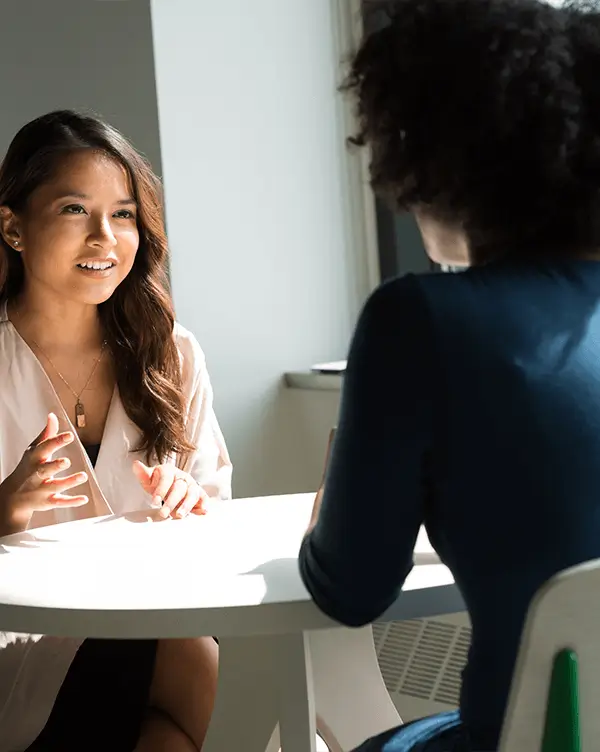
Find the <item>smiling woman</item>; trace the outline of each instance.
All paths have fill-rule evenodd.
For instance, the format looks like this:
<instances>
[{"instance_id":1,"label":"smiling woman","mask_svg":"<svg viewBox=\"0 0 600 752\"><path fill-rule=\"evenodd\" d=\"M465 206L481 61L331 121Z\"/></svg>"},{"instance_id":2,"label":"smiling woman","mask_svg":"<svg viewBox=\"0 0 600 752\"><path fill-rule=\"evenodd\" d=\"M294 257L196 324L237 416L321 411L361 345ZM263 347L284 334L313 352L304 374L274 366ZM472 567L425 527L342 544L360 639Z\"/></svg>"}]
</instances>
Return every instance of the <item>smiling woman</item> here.
<instances>
[{"instance_id":1,"label":"smiling woman","mask_svg":"<svg viewBox=\"0 0 600 752\"><path fill-rule=\"evenodd\" d=\"M160 184L147 162L121 134L101 120L61 110L44 116L24 126L14 139L0 168L0 527L0 535L78 518L156 507L156 518L203 514L207 497L228 498L231 492L231 463L212 405L212 391L202 351L191 333L176 324L166 284L167 247ZM24 636L20 641L0 639L0 752L17 749L44 750L195 750L200 749L213 706L219 650L212 639L164 641L78 641ZM111 713L100 722L96 714L109 697Z\"/></svg>"},{"instance_id":2,"label":"smiling woman","mask_svg":"<svg viewBox=\"0 0 600 752\"><path fill-rule=\"evenodd\" d=\"M6 156L0 177L0 205L4 206L2 220L6 259L4 265L0 254L0 299L9 300L9 309L22 315L21 326L27 329L25 314L35 303L39 309L78 310L77 315L96 322L97 342L89 342L96 351L105 337L112 350L121 399L128 416L141 429L143 449L163 460L170 450L191 451L183 426L180 367L172 332L174 321L171 303L166 292L167 243L163 223L160 183L146 162L118 131L97 120L59 111L28 123L16 136ZM101 284L90 284L96 275L77 269L77 263L113 261L115 270L100 276Z\"/></svg>"},{"instance_id":3,"label":"smiling woman","mask_svg":"<svg viewBox=\"0 0 600 752\"><path fill-rule=\"evenodd\" d=\"M18 212L7 205L3 212L4 232L8 238L14 237L25 275L22 281L21 299L40 294L46 298L51 295L76 304L97 306L106 302L132 271L140 242L136 219L134 198L117 198L130 193L130 181L126 169L118 162L98 151L87 149L75 151L64 159L52 178L33 192L25 211ZM65 182L88 186L89 195L63 190ZM105 280L104 284L89 284L89 280ZM130 209L118 209L125 202Z\"/></svg>"}]
</instances>

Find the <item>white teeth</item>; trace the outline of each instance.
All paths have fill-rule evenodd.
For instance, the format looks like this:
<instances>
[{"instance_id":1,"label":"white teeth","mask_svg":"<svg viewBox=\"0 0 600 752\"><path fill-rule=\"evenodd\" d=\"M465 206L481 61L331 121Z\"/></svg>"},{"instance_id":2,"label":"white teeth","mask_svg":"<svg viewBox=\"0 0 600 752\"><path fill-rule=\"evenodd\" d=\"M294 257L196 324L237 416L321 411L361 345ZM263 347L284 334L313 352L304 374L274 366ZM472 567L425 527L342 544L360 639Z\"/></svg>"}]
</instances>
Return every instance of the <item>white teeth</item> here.
<instances>
[{"instance_id":1,"label":"white teeth","mask_svg":"<svg viewBox=\"0 0 600 752\"><path fill-rule=\"evenodd\" d=\"M82 263L77 265L78 267L83 269L104 270L112 268L115 264L112 262L99 262L95 261L93 262L88 262Z\"/></svg>"}]
</instances>

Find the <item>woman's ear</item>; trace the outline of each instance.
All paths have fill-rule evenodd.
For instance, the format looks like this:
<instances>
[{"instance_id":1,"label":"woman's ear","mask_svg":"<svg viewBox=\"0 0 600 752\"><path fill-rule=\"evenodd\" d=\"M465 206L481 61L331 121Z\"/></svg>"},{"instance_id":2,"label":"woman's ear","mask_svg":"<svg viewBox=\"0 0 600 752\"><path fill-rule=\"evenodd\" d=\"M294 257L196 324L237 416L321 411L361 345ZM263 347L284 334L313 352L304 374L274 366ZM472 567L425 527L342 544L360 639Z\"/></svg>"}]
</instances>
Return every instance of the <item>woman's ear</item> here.
<instances>
[{"instance_id":1,"label":"woman's ear","mask_svg":"<svg viewBox=\"0 0 600 752\"><path fill-rule=\"evenodd\" d=\"M22 250L18 219L14 212L7 206L0 206L0 234L3 240L9 245L18 251Z\"/></svg>"}]
</instances>

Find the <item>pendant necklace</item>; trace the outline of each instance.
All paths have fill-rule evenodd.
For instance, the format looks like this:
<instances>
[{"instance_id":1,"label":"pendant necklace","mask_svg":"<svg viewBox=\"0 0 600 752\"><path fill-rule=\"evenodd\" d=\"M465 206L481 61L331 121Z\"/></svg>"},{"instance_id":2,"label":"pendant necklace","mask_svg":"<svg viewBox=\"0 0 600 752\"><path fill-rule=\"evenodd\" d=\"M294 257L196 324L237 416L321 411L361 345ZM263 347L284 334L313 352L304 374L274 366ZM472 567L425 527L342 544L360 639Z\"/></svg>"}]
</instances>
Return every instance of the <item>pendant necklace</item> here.
<instances>
[{"instance_id":1,"label":"pendant necklace","mask_svg":"<svg viewBox=\"0 0 600 752\"><path fill-rule=\"evenodd\" d=\"M106 339L102 344L101 350L94 364L90 374L82 389L78 393L74 390L55 365L51 359L42 348L34 339L30 337L32 342L44 356L48 361L56 373L76 399L75 412L75 424L78 429L86 428L86 415L84 405L81 400L81 396L88 386L95 373L104 353L107 343Z\"/></svg>"}]
</instances>

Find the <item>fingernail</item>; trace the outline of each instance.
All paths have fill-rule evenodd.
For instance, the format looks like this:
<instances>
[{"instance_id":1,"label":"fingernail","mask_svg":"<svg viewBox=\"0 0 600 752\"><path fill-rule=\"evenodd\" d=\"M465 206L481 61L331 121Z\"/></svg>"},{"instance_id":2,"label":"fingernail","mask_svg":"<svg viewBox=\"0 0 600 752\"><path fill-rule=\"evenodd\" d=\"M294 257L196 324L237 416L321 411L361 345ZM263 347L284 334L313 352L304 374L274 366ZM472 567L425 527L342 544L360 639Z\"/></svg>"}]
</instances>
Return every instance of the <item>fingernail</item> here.
<instances>
[{"instance_id":1,"label":"fingernail","mask_svg":"<svg viewBox=\"0 0 600 752\"><path fill-rule=\"evenodd\" d=\"M170 509L167 507L163 506L159 511L160 511L160 515L165 519L169 517L171 513Z\"/></svg>"},{"instance_id":2,"label":"fingernail","mask_svg":"<svg viewBox=\"0 0 600 752\"><path fill-rule=\"evenodd\" d=\"M158 495L155 495L152 499L152 505L155 506L161 506L164 504L164 500Z\"/></svg>"},{"instance_id":3,"label":"fingernail","mask_svg":"<svg viewBox=\"0 0 600 752\"><path fill-rule=\"evenodd\" d=\"M70 432L69 432L65 434L62 439L62 442L65 443L72 441L73 439L74 438L72 433Z\"/></svg>"}]
</instances>

